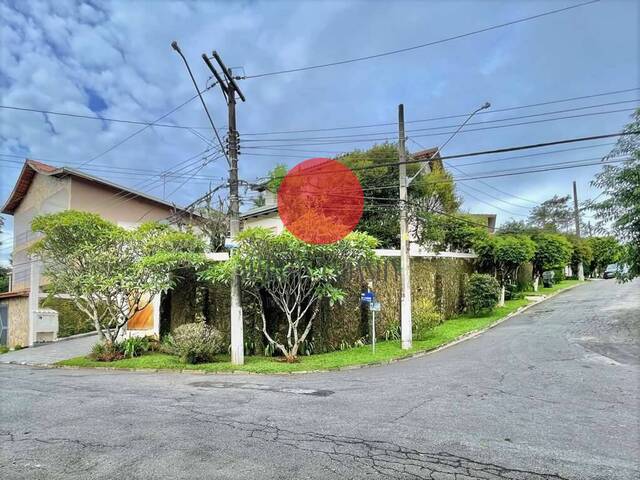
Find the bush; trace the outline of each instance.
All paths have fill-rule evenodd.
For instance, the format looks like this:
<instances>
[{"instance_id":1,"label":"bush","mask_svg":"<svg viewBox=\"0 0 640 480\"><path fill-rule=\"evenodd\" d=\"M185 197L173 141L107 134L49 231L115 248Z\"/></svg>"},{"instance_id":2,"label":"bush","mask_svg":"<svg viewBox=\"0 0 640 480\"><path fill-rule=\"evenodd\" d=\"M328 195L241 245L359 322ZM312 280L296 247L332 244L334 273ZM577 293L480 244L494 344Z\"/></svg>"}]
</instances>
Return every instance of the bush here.
<instances>
[{"instance_id":1,"label":"bush","mask_svg":"<svg viewBox=\"0 0 640 480\"><path fill-rule=\"evenodd\" d=\"M465 299L466 309L471 313L476 314L485 311L492 311L499 302L500 294L500 287L496 279L490 275L484 274L474 274L470 276L465 294Z\"/></svg>"},{"instance_id":2,"label":"bush","mask_svg":"<svg viewBox=\"0 0 640 480\"><path fill-rule=\"evenodd\" d=\"M121 342L118 346L122 352L125 357L131 358L142 355L145 352L149 351L150 347L150 340L146 337L131 337Z\"/></svg>"},{"instance_id":3,"label":"bush","mask_svg":"<svg viewBox=\"0 0 640 480\"><path fill-rule=\"evenodd\" d=\"M175 346L176 354L180 356L183 361L190 364L208 362L214 361L215 355L223 351L224 347L222 333L203 322L196 322L179 326L172 335L172 339Z\"/></svg>"},{"instance_id":4,"label":"bush","mask_svg":"<svg viewBox=\"0 0 640 480\"><path fill-rule=\"evenodd\" d=\"M412 317L413 337L416 339L424 339L428 334L431 329L442 322L442 316L436 309L432 302L426 298L422 297L414 301L413 308Z\"/></svg>"},{"instance_id":5,"label":"bush","mask_svg":"<svg viewBox=\"0 0 640 480\"><path fill-rule=\"evenodd\" d=\"M559 283L567 279L566 278L564 272L564 268L557 268L559 269L554 269L554 273L555 273L553 281L554 281L554 285L555 284Z\"/></svg>"},{"instance_id":6,"label":"bush","mask_svg":"<svg viewBox=\"0 0 640 480\"><path fill-rule=\"evenodd\" d=\"M109 362L122 359L124 356L121 344L114 343L108 342L98 342L92 347L92 351L89 357L95 360L105 362Z\"/></svg>"}]
</instances>

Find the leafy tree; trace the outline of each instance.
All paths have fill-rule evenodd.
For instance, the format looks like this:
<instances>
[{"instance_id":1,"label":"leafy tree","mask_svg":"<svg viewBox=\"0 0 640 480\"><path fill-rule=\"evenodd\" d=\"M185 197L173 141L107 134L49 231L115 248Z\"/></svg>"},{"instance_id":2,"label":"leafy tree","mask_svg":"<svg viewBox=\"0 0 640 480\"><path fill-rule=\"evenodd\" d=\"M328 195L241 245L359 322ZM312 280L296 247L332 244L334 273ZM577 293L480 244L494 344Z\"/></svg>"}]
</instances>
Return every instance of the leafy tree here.
<instances>
[{"instance_id":1,"label":"leafy tree","mask_svg":"<svg viewBox=\"0 0 640 480\"><path fill-rule=\"evenodd\" d=\"M608 225L619 240L625 244L625 249L621 261L629 266L629 272L621 276L621 280L629 280L640 275L640 133L640 108L634 114L632 122L627 125L624 131L632 134L620 137L614 148L604 160L623 156L628 159L623 163L618 165L605 165L600 173L596 175L592 184L601 189L607 198L597 202L588 202L587 207L594 211L601 230Z\"/></svg>"},{"instance_id":2,"label":"leafy tree","mask_svg":"<svg viewBox=\"0 0 640 480\"><path fill-rule=\"evenodd\" d=\"M480 263L494 271L501 288L499 304L500 306L504 305L505 297L505 288L507 284L514 283L519 268L522 263L530 261L533 257L536 251L536 246L532 240L525 236L501 235L496 235L477 242L474 248L475 252L478 254Z\"/></svg>"},{"instance_id":3,"label":"leafy tree","mask_svg":"<svg viewBox=\"0 0 640 480\"><path fill-rule=\"evenodd\" d=\"M623 254L623 250L619 242L613 236L604 236L602 237L590 237L584 240L591 250L592 254L592 258L588 264L588 270L591 275L598 275L605 269L607 265L618 262Z\"/></svg>"},{"instance_id":4,"label":"leafy tree","mask_svg":"<svg viewBox=\"0 0 640 480\"><path fill-rule=\"evenodd\" d=\"M134 230L126 230L92 213L69 210L37 217L32 222L32 229L44 235L34 244L31 251L42 259L46 276L52 293L63 293L71 295L74 304L92 320L100 337L113 344L121 331L135 314L147 307L155 296L169 289L173 284L172 270L178 268L203 262L204 243L190 233L172 230L168 226L155 223L144 224Z\"/></svg>"},{"instance_id":5,"label":"leafy tree","mask_svg":"<svg viewBox=\"0 0 640 480\"><path fill-rule=\"evenodd\" d=\"M398 184L399 173L397 163L399 159L397 145L390 143L385 143L364 151L357 150L337 157L337 159L349 168L379 165L379 168L355 169L354 171L366 193L367 205L356 230L370 234L379 240L382 248L398 248L400 244L399 239L399 210L396 205L399 198L399 188L388 188ZM438 211L452 214L458 209L460 202L456 195L453 179L441 166L439 162L431 162L432 173L421 172L409 185L408 192L411 208L411 218L415 228L419 229L426 214ZM407 175L411 177L417 174L422 165L416 164L407 164Z\"/></svg>"},{"instance_id":6,"label":"leafy tree","mask_svg":"<svg viewBox=\"0 0 640 480\"><path fill-rule=\"evenodd\" d=\"M487 228L477 222L477 219L470 215L460 213L449 215L443 215L436 213L426 213L423 219L422 227L417 233L418 243L432 248L437 251L451 251L468 252L472 250L475 244L489 237Z\"/></svg>"},{"instance_id":7,"label":"leafy tree","mask_svg":"<svg viewBox=\"0 0 640 480\"><path fill-rule=\"evenodd\" d=\"M574 221L573 209L569 206L570 196L560 196L556 195L550 199L543 202L538 206L534 207L531 211L528 220L529 225L540 229L561 232L569 231Z\"/></svg>"},{"instance_id":8,"label":"leafy tree","mask_svg":"<svg viewBox=\"0 0 640 480\"><path fill-rule=\"evenodd\" d=\"M535 242L536 246L535 254L532 260L533 265L534 283L534 289L537 290L539 279L544 271L562 268L570 263L573 250L572 246L568 239L560 234L550 233L540 233L533 236L532 240Z\"/></svg>"},{"instance_id":9,"label":"leafy tree","mask_svg":"<svg viewBox=\"0 0 640 480\"><path fill-rule=\"evenodd\" d=\"M522 220L519 221L515 220L510 220L505 222L497 229L497 233L502 234L520 235L527 234L531 234L536 228L532 227L526 222Z\"/></svg>"},{"instance_id":10,"label":"leafy tree","mask_svg":"<svg viewBox=\"0 0 640 480\"><path fill-rule=\"evenodd\" d=\"M340 241L330 244L309 244L298 239L288 232L276 234L265 228L250 228L237 235L238 247L228 262L214 265L202 274L204 278L216 282L228 282L234 270L240 275L244 290L255 298L259 305L263 323L262 330L269 344L280 351L290 363L295 361L299 350L309 334L323 299L328 299L330 303L341 302L346 294L339 284L350 270L376 262L375 249L377 241L366 233L353 232ZM280 341L275 333L267 331L267 322L263 294L271 299L287 319L286 340Z\"/></svg>"},{"instance_id":11,"label":"leafy tree","mask_svg":"<svg viewBox=\"0 0 640 480\"><path fill-rule=\"evenodd\" d=\"M575 235L568 235L567 237L572 245L571 268L575 275L578 270L578 267L580 263L588 267L593 258L593 251L586 239L580 238Z\"/></svg>"}]
</instances>

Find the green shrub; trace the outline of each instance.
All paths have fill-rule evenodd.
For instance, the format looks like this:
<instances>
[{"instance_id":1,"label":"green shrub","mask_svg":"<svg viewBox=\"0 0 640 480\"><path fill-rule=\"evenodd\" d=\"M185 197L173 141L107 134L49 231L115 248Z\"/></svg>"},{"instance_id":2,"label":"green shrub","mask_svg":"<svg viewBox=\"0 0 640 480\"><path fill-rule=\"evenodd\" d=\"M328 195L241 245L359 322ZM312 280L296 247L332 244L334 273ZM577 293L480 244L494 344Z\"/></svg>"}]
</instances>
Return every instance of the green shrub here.
<instances>
[{"instance_id":1,"label":"green shrub","mask_svg":"<svg viewBox=\"0 0 640 480\"><path fill-rule=\"evenodd\" d=\"M496 279L490 275L477 273L470 276L465 294L465 303L467 311L475 314L486 311L492 311L498 303L500 296L500 287Z\"/></svg>"},{"instance_id":2,"label":"green shrub","mask_svg":"<svg viewBox=\"0 0 640 480\"><path fill-rule=\"evenodd\" d=\"M114 343L108 342L98 342L92 347L92 351L89 357L97 361L108 362L123 359L124 355L121 344Z\"/></svg>"},{"instance_id":3,"label":"green shrub","mask_svg":"<svg viewBox=\"0 0 640 480\"><path fill-rule=\"evenodd\" d=\"M505 300L513 300L520 299L524 298L524 294L519 285L517 284L506 284L505 287Z\"/></svg>"},{"instance_id":4,"label":"green shrub","mask_svg":"<svg viewBox=\"0 0 640 480\"><path fill-rule=\"evenodd\" d=\"M119 349L120 349L125 357L132 358L141 355L146 352L150 350L150 342L148 338L144 337L130 337L123 341L118 345Z\"/></svg>"},{"instance_id":5,"label":"green shrub","mask_svg":"<svg viewBox=\"0 0 640 480\"><path fill-rule=\"evenodd\" d=\"M413 302L412 321L413 337L416 339L424 339L428 334L431 329L442 322L442 316L435 307L432 301L424 297L420 297Z\"/></svg>"},{"instance_id":6,"label":"green shrub","mask_svg":"<svg viewBox=\"0 0 640 480\"><path fill-rule=\"evenodd\" d=\"M565 280L566 278L564 272L564 268L559 268L553 270L555 274L554 276L553 283L556 284Z\"/></svg>"},{"instance_id":7,"label":"green shrub","mask_svg":"<svg viewBox=\"0 0 640 480\"><path fill-rule=\"evenodd\" d=\"M13 347L14 351L16 351L20 350L24 348L22 345L18 344Z\"/></svg>"},{"instance_id":8,"label":"green shrub","mask_svg":"<svg viewBox=\"0 0 640 480\"><path fill-rule=\"evenodd\" d=\"M172 336L173 341L177 355L184 361L191 364L197 363L210 362L215 360L215 355L222 352L224 349L222 333L203 322L196 322L180 325L175 331Z\"/></svg>"}]
</instances>

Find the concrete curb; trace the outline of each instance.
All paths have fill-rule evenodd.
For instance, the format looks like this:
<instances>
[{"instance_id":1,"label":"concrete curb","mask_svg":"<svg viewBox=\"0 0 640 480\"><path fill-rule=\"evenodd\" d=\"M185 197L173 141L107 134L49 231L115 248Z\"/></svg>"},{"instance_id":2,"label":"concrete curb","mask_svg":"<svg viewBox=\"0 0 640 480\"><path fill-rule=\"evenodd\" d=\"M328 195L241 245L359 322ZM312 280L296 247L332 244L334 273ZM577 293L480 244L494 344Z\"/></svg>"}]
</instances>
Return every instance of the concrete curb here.
<instances>
[{"instance_id":1,"label":"concrete curb","mask_svg":"<svg viewBox=\"0 0 640 480\"><path fill-rule=\"evenodd\" d=\"M327 369L286 372L263 373L238 370L230 371L212 371L193 369L170 369L138 368L96 367L87 367L19 362L4 363L8 365L15 365L54 369L91 370L118 372L189 374L198 375L269 375L273 376L302 375L313 373L326 373L382 366L422 357L433 354L478 336L519 314L559 294L585 284L586 282L569 286L548 295L542 295L540 299L520 308L513 312L480 329L471 331L458 337L447 343L437 347L394 359Z\"/></svg>"}]
</instances>

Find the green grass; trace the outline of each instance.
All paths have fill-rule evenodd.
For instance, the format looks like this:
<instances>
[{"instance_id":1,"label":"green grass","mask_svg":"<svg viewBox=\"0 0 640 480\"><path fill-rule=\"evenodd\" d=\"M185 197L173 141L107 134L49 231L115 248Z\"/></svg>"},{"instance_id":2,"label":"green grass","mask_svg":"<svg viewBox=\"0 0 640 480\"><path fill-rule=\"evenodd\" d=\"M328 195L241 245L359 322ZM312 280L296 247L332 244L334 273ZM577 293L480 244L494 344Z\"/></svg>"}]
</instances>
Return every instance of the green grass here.
<instances>
[{"instance_id":1,"label":"green grass","mask_svg":"<svg viewBox=\"0 0 640 480\"><path fill-rule=\"evenodd\" d=\"M8 352L9 350L9 348L3 345L0 345L0 354L3 354Z\"/></svg>"},{"instance_id":2,"label":"green grass","mask_svg":"<svg viewBox=\"0 0 640 480\"><path fill-rule=\"evenodd\" d=\"M530 291L524 293L527 295L548 295L556 292L562 289L585 282L580 282L579 280L573 279L568 279L556 284L549 288L544 288L541 283L539 287L538 292Z\"/></svg>"},{"instance_id":3,"label":"green grass","mask_svg":"<svg viewBox=\"0 0 640 480\"><path fill-rule=\"evenodd\" d=\"M419 352L431 350L446 344L461 336L484 328L530 302L525 299L506 301L505 307L497 308L489 314L481 316L462 315L447 321L433 328L426 337L413 341L413 349L402 351L399 340L381 341L377 342L375 355L370 345L327 353L301 357L297 363L287 363L273 357L251 356L245 358L245 364L241 366L231 365L228 355L220 355L216 362L192 365L187 364L174 356L158 353L151 353L131 359L125 359L112 362L98 362L82 356L59 362L58 365L82 367L97 367L151 369L198 370L210 372L223 372L238 371L258 373L283 373L299 371L330 370L353 365L360 365L384 362L409 356ZM544 289L543 293L547 294L577 283L577 281L566 281L549 289Z\"/></svg>"}]
</instances>

